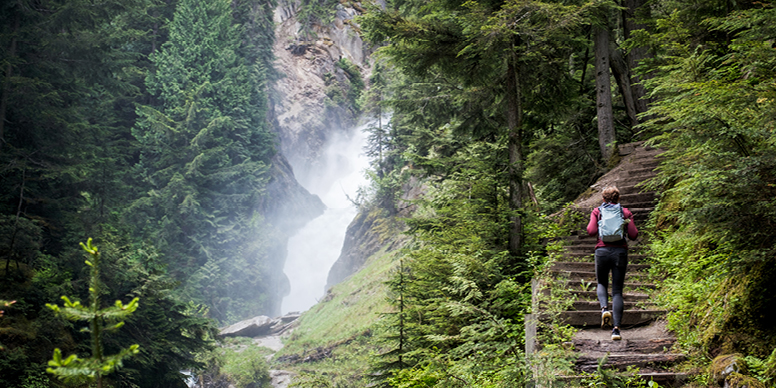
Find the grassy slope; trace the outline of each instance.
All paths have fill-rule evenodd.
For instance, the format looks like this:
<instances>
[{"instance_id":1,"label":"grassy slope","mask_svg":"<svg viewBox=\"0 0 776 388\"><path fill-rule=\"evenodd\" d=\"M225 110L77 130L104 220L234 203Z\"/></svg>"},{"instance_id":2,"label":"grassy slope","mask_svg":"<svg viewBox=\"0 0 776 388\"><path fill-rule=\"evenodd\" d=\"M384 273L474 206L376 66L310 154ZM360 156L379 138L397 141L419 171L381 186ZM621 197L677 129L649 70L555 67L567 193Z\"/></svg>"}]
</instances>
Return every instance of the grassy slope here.
<instances>
[{"instance_id":1,"label":"grassy slope","mask_svg":"<svg viewBox=\"0 0 776 388\"><path fill-rule=\"evenodd\" d=\"M285 347L275 355L274 360L280 360L298 358L294 361L276 361L272 368L285 369L304 374L296 381L305 379L305 374L326 375L328 380L354 383L360 381L369 367L370 357L379 351L375 331L383 313L390 312L391 308L387 300L385 283L395 265L396 251L388 252L383 248L368 259L362 269L331 289L324 299L302 315L299 321L299 325L284 341ZM321 360L304 362L299 360L312 355L325 354L329 349L332 355L323 356Z\"/></svg>"}]
</instances>

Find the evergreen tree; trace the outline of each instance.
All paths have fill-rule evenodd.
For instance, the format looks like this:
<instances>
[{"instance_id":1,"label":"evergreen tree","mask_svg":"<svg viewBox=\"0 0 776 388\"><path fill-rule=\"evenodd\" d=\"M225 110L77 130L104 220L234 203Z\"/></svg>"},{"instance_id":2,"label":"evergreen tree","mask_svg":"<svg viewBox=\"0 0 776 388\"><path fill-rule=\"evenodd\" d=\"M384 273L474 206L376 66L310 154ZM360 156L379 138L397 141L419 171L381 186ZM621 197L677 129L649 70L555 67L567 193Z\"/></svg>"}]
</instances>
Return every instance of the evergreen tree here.
<instances>
[{"instance_id":1,"label":"evergreen tree","mask_svg":"<svg viewBox=\"0 0 776 388\"><path fill-rule=\"evenodd\" d=\"M0 213L0 260L5 260L0 288L3 299L16 299L24 307L8 315L2 324L23 335L12 342L5 341L7 350L0 353L0 386L20 386L32 378L46 379L45 366L55 346L66 352L82 354L72 339L84 344L89 340L56 317L44 304L65 293L88 298L88 273L82 273L82 255L74 252L75 240L86 233L101 239L117 239L130 247L129 228L119 218L133 199L147 191L130 174L139 148L130 131L136 117L134 103L145 99L143 74L149 65L147 57L165 38L165 22L176 2L160 0L112 1L101 2L48 0L35 2L11 1L0 4L0 38L3 103L0 136ZM126 363L131 366L111 375L118 386L130 386L131 376L137 368L160 371L169 366L175 373L157 374L157 385L181 383L180 369L195 366L189 354L207 347L204 338L196 333L211 328L206 320L185 313L190 307L170 294L176 283L166 276L164 262L155 262L151 277L143 260L137 259L117 272L136 280L129 290L121 288L115 280L117 271L105 271L104 293L119 298L131 292L141 298L154 292L153 301L142 305L127 322L127 327L105 341L106 353L117 353L124 343L141 343L141 354ZM142 339L133 337L131 333L143 333ZM102 248L110 248L111 244L101 243ZM156 340L161 344L147 346Z\"/></svg>"},{"instance_id":2,"label":"evergreen tree","mask_svg":"<svg viewBox=\"0 0 776 388\"><path fill-rule=\"evenodd\" d=\"M149 90L159 98L159 106L142 106L137 110L140 117L133 133L143 147L138 171L149 186L149 195L135 202L129 217L141 226L168 259L174 275L183 281L186 295L209 305L213 316L222 321L264 312L266 290L262 291L262 223L258 208L268 178L267 167L274 152L273 139L266 121L266 70L261 63L251 64L241 55L245 50L242 45L245 28L235 24L229 1L204 2L183 0L178 6L170 30L170 40L151 58L157 69L146 78Z\"/></svg>"},{"instance_id":3,"label":"evergreen tree","mask_svg":"<svg viewBox=\"0 0 776 388\"><path fill-rule=\"evenodd\" d=\"M124 326L125 320L138 309L139 298L135 298L125 305L118 299L114 306L106 308L101 308L100 295L103 291L100 277L101 256L97 247L92 245L92 239L88 238L87 244L81 243L81 247L92 257L85 262L91 269L89 288L90 297L88 307L77 301L73 302L66 296L61 296L65 302L63 306L47 304L54 312L74 321L84 320L88 322L91 339L92 355L88 358L80 358L74 353L63 360L60 348L55 349L47 371L66 381L77 382L86 379L96 380L98 388L103 388L103 376L109 374L121 366L124 359L139 352L137 344L132 345L113 355L106 355L104 351L103 338L103 331L114 331Z\"/></svg>"},{"instance_id":4,"label":"evergreen tree","mask_svg":"<svg viewBox=\"0 0 776 388\"><path fill-rule=\"evenodd\" d=\"M437 76L453 86L451 99L467 107L463 112L451 114L451 123L476 135L505 140L508 145L509 188L513 215L508 249L516 259L522 254L523 231L521 214L523 199L525 146L533 130L561 120L566 102L570 99L568 57L579 43L572 37L582 25L583 17L591 7L576 7L548 2L532 1L458 2L441 0L430 2L403 2L394 9L376 10L366 15L362 21L367 37L375 42L390 41L389 45L381 49L399 68L408 73L433 80ZM548 78L557 81L548 84Z\"/></svg>"}]
</instances>

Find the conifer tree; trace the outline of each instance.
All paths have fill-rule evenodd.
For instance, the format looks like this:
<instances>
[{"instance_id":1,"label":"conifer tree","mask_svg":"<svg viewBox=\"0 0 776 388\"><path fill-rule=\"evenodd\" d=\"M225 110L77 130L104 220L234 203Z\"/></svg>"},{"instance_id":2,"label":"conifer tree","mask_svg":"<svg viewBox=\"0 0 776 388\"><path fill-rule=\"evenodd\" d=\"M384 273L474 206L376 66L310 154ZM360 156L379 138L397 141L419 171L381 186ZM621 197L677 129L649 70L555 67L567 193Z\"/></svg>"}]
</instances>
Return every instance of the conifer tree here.
<instances>
[{"instance_id":1,"label":"conifer tree","mask_svg":"<svg viewBox=\"0 0 776 388\"><path fill-rule=\"evenodd\" d=\"M86 264L91 267L89 290L90 299L87 307L77 301L73 302L67 296L63 296L64 306L49 304L46 305L56 313L72 321L86 321L90 324L87 330L91 335L91 341L92 355L87 358L79 358L75 353L63 359L59 348L55 349L47 371L68 382L79 381L85 378L97 381L97 388L102 388L103 376L109 374L121 366L124 359L139 352L139 346L135 344L123 349L119 353L112 355L104 355L103 332L117 330L123 326L125 320L138 308L139 299L135 298L125 305L120 300L116 301L114 307L101 308L100 296L103 291L100 276L101 257L97 247L92 244L93 239L89 238L86 244L81 243L82 248L91 256L90 260L86 260Z\"/></svg>"},{"instance_id":2,"label":"conifer tree","mask_svg":"<svg viewBox=\"0 0 776 388\"><path fill-rule=\"evenodd\" d=\"M258 314L264 308L261 289L262 271L261 216L258 209L268 177L268 165L274 152L273 139L266 121L266 70L261 63L247 63L242 45L245 29L234 22L229 1L222 0L210 2L184 0L178 4L170 30L170 40L151 58L157 69L146 80L149 89L159 100L158 105L138 107L139 119L133 133L143 146L138 170L149 186L149 195L137 201L130 217L145 229L169 259L174 275L180 279L188 279L184 287L189 296L207 303L215 317L225 321L233 308L246 309L238 315ZM229 277L230 283L206 277L216 274ZM253 300L255 307L250 307L244 300Z\"/></svg>"},{"instance_id":3,"label":"conifer tree","mask_svg":"<svg viewBox=\"0 0 776 388\"><path fill-rule=\"evenodd\" d=\"M376 42L391 42L380 50L405 72L430 79L437 76L453 86L454 99L473 110L451 114L450 123L470 131L460 138L463 145L471 134L507 140L510 202L513 213L508 247L514 257L521 256L523 242L522 211L525 144L531 129L549 124L552 120L526 121L526 115L554 118L564 110L562 101L569 99L567 57L577 43L573 35L581 25L582 9L552 2L532 1L459 2L440 0L429 2L409 1L394 9L375 10L364 17L362 23L368 38ZM548 78L558 82L547 83Z\"/></svg>"}]
</instances>

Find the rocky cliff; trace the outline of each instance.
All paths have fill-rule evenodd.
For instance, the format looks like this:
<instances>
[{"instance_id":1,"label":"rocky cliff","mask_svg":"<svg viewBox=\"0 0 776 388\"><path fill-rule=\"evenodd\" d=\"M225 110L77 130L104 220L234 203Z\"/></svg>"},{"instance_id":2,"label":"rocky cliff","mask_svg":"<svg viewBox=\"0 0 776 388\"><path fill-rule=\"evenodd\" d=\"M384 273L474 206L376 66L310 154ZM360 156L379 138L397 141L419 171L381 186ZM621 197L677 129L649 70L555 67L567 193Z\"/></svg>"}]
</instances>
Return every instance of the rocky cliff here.
<instances>
[{"instance_id":1,"label":"rocky cliff","mask_svg":"<svg viewBox=\"0 0 776 388\"><path fill-rule=\"evenodd\" d=\"M309 193L299 182L307 181L305 175L311 166L321 162L320 155L327 140L337 131L346 131L357 124L358 110L346 101L337 101L334 97L348 93L354 79L339 64L344 58L362 73L368 73L365 63L368 53L351 21L359 13L355 8L338 5L333 23L326 26L313 26L317 36L315 40L302 41L298 35L300 24L297 19L298 1L280 1L274 13L275 29L275 42L273 51L276 58L275 67L282 77L272 85L270 96L270 117L279 140L279 152L273 160L272 177L267 189L267 200L262 205L262 212L273 227L271 240L277 242L268 248L271 259L269 268L273 302L267 315L279 315L282 298L289 293L289 282L283 271L287 249L288 238L309 221L322 214L325 206L318 197Z\"/></svg>"},{"instance_id":2,"label":"rocky cliff","mask_svg":"<svg viewBox=\"0 0 776 388\"><path fill-rule=\"evenodd\" d=\"M333 133L353 128L358 119L358 110L353 106L336 101L334 94L346 93L351 83L350 76L336 63L344 59L357 66L363 74L369 72L366 62L369 52L365 47L352 20L359 13L356 9L338 4L333 23L325 26L313 26L316 36L313 40L303 40L299 34L300 24L296 16L300 5L298 1L281 1L275 11L276 37L273 51L276 57L275 67L281 74L281 78L275 83L271 97L280 143L280 150L288 159L298 177L305 174L311 164L319 163L323 145Z\"/></svg>"},{"instance_id":3,"label":"rocky cliff","mask_svg":"<svg viewBox=\"0 0 776 388\"><path fill-rule=\"evenodd\" d=\"M348 226L341 254L328 273L326 289L341 282L353 274L362 269L368 258L382 249L389 251L400 248L406 241L406 237L401 234L406 228L401 218L410 216L417 206L412 203L425 193L425 187L421 181L413 177L402 186L402 193L397 205L398 214L389 215L384 211L377 209L368 210L362 208L354 220Z\"/></svg>"}]
</instances>

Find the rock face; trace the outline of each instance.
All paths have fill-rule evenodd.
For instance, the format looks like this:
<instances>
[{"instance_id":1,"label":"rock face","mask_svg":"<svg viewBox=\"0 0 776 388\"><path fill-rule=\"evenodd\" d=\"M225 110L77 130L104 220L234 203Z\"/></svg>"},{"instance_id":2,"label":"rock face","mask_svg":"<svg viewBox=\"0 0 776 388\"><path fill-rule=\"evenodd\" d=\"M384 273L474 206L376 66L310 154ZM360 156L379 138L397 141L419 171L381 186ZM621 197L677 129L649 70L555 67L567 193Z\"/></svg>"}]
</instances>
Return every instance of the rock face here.
<instances>
[{"instance_id":1,"label":"rock face","mask_svg":"<svg viewBox=\"0 0 776 388\"><path fill-rule=\"evenodd\" d=\"M334 22L328 26L316 26L317 40L300 43L297 34L300 26L296 18L299 3L295 1L281 1L275 11L274 16L276 37L273 51L276 58L275 66L282 77L271 86L269 119L278 135L279 151L272 161L271 177L261 211L273 227L271 240L277 242L267 248L271 259L268 265L270 297L271 303L265 314L274 315L279 313L282 299L290 290L288 278L283 272L287 250L287 239L306 223L323 213L325 206L317 196L311 194L297 182L307 182L305 175L311 165L319 162L323 146L334 131L344 131L356 125L357 113L354 108L327 102L327 90L331 92L331 88L349 85L346 74L335 62L345 57L363 71L364 61L368 53L364 50L362 41L350 22L357 13L355 9L338 6Z\"/></svg>"},{"instance_id":2,"label":"rock face","mask_svg":"<svg viewBox=\"0 0 776 388\"><path fill-rule=\"evenodd\" d=\"M264 314L279 315L283 297L290 292L290 283L284 271L288 237L292 235L307 222L323 213L325 206L319 197L310 193L298 183L295 178L291 167L283 155L279 153L273 157L271 168L271 177L266 189L265 201L260 205L262 213L265 217L267 222L274 227L267 231L275 235L267 239L270 243L267 247L267 255L270 259L265 265L267 269L268 290L270 290L269 301Z\"/></svg>"},{"instance_id":3,"label":"rock face","mask_svg":"<svg viewBox=\"0 0 776 388\"><path fill-rule=\"evenodd\" d=\"M269 221L285 234L291 234L303 226L307 222L322 214L326 207L318 196L311 194L303 187L296 180L291 166L283 154L277 153L273 159L272 164L272 177L267 187L267 197L277 199L273 202L268 202L262 213L266 215Z\"/></svg>"},{"instance_id":4,"label":"rock face","mask_svg":"<svg viewBox=\"0 0 776 388\"><path fill-rule=\"evenodd\" d=\"M344 71L335 65L338 60L345 58L360 68L363 75L367 70L364 64L368 53L357 31L350 22L359 13L356 9L337 5L336 17L330 26L313 26L317 36L314 41L302 41L298 34L300 26L296 16L299 5L297 1L289 2L281 1L274 14L276 40L273 49L276 60L275 65L282 78L275 82L271 99L281 151L295 168L297 176L304 173L308 166L318 161L323 146L332 132L346 130L354 126L358 118L354 109L327 102L327 81L337 80L339 85L347 84Z\"/></svg>"},{"instance_id":5,"label":"rock face","mask_svg":"<svg viewBox=\"0 0 776 388\"><path fill-rule=\"evenodd\" d=\"M383 235L384 231L392 230L396 235L390 237L391 245L386 248L390 251L403 244L404 240L398 233L404 226L393 217L387 217L378 211L365 212L362 208L348 227L340 256L330 269L327 279L326 289L341 282L360 269L368 258L379 250L383 248L387 236ZM422 183L413 177L410 181L403 185L401 198L397 205L398 217L408 217L415 207L411 201L423 195L425 188ZM392 227L388 228L383 227L385 223L393 223Z\"/></svg>"}]
</instances>

